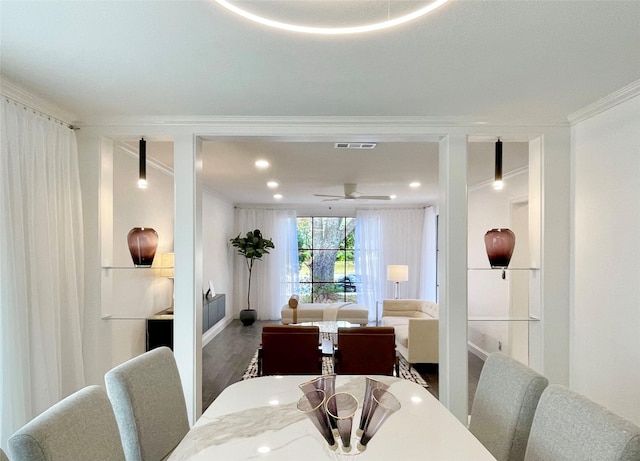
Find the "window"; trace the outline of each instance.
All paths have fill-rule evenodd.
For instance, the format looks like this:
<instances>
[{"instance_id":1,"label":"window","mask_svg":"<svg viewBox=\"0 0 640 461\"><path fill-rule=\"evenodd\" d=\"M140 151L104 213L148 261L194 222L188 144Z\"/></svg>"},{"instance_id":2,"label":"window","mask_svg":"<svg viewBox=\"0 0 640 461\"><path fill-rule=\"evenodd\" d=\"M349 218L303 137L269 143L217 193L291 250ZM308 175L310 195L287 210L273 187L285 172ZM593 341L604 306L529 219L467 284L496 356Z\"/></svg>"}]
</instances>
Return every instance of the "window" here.
<instances>
[{"instance_id":1,"label":"window","mask_svg":"<svg viewBox=\"0 0 640 461\"><path fill-rule=\"evenodd\" d=\"M297 221L299 272L301 302L329 303L334 302L355 302L360 283L354 267L354 238L355 218L345 217L299 217Z\"/></svg>"}]
</instances>

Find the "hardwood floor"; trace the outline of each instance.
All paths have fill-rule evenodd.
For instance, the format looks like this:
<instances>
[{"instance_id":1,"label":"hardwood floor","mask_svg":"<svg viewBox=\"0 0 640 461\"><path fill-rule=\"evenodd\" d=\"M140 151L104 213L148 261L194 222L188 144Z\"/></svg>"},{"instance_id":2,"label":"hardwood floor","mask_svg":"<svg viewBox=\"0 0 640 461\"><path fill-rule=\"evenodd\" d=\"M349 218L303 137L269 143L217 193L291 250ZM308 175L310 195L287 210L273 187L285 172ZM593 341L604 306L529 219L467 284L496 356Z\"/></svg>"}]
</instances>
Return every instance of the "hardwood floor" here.
<instances>
[{"instance_id":1,"label":"hardwood floor","mask_svg":"<svg viewBox=\"0 0 640 461\"><path fill-rule=\"evenodd\" d=\"M240 381L254 354L260 343L261 338L262 326L271 323L280 323L276 321L259 321L250 326L243 326L239 320L234 320L203 348L202 358L203 362L203 412L220 393L230 384ZM485 362L469 352L469 406L471 406L482 367ZM415 368L429 385L429 391L438 398L438 365L430 364L417 364Z\"/></svg>"}]
</instances>

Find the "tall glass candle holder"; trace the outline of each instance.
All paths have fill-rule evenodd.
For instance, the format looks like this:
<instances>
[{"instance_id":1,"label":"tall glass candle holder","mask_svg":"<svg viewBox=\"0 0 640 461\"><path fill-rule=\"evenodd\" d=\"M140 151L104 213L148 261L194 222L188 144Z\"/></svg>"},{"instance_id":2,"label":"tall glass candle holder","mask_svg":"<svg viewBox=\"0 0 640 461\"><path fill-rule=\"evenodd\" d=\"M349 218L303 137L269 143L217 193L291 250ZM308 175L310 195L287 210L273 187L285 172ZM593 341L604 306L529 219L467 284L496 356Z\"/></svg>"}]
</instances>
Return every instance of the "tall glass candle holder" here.
<instances>
[{"instance_id":1,"label":"tall glass candle holder","mask_svg":"<svg viewBox=\"0 0 640 461\"><path fill-rule=\"evenodd\" d=\"M320 390L314 390L304 394L297 402L297 409L305 414L319 431L332 449L338 448L329 422L329 418L325 409L325 404L326 400L324 391Z\"/></svg>"},{"instance_id":2,"label":"tall glass candle holder","mask_svg":"<svg viewBox=\"0 0 640 461\"><path fill-rule=\"evenodd\" d=\"M362 405L362 411L361 416L356 434L358 437L362 436L363 431L368 418L371 407L372 399L372 390L379 388L384 389L388 389L388 385L370 378L366 376L365 381L365 391L363 400Z\"/></svg>"},{"instance_id":3,"label":"tall glass candle holder","mask_svg":"<svg viewBox=\"0 0 640 461\"><path fill-rule=\"evenodd\" d=\"M377 432L389 416L400 409L401 405L395 396L386 390L380 388L372 390L372 402L368 420L365 424L364 430L358 444L358 448L361 452L365 450L367 445L371 439Z\"/></svg>"},{"instance_id":4,"label":"tall glass candle holder","mask_svg":"<svg viewBox=\"0 0 640 461\"><path fill-rule=\"evenodd\" d=\"M353 395L343 392L328 394L324 389L333 391L335 387L335 375L325 375L298 385L305 395L298 401L298 409L308 417L326 440L334 459L338 461L351 461L367 449L367 445L391 414L400 409L401 405L395 396L388 391L389 385L366 377L362 414L357 429L353 437L353 422L358 406L358 401Z\"/></svg>"},{"instance_id":5,"label":"tall glass candle holder","mask_svg":"<svg viewBox=\"0 0 640 461\"><path fill-rule=\"evenodd\" d=\"M346 393L338 393L329 397L326 401L326 410L329 417L333 422L339 437L342 443L342 447L345 452L351 452L351 435L353 423L353 419L358 407L358 401L353 395ZM331 409L335 406L335 410ZM331 405L333 403L336 405Z\"/></svg>"}]
</instances>

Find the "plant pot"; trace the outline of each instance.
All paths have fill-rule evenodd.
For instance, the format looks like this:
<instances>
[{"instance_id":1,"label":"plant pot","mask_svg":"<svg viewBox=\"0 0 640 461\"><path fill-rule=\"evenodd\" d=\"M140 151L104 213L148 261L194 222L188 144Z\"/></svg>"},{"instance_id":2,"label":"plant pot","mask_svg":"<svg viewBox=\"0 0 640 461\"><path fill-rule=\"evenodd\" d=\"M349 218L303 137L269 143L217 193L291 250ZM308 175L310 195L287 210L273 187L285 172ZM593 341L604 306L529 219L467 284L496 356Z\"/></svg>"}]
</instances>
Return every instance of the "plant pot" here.
<instances>
[{"instance_id":1,"label":"plant pot","mask_svg":"<svg viewBox=\"0 0 640 461\"><path fill-rule=\"evenodd\" d=\"M240 311L240 319L244 326L249 326L253 324L257 319L257 311L253 309L244 309Z\"/></svg>"}]
</instances>

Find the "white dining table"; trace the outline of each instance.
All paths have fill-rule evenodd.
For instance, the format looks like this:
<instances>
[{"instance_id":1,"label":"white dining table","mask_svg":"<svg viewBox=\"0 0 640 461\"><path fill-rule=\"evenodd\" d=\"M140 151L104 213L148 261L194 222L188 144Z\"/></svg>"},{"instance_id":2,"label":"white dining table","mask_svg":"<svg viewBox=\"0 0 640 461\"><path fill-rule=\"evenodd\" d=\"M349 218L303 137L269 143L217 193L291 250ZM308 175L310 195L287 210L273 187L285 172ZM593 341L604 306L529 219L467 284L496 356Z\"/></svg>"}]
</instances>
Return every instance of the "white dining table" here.
<instances>
[{"instance_id":1,"label":"white dining table","mask_svg":"<svg viewBox=\"0 0 640 461\"><path fill-rule=\"evenodd\" d=\"M297 409L296 403L303 394L298 386L313 377L305 376L267 376L241 381L226 388L202 415L168 459L172 461L221 461L252 460L305 461L347 459L355 461L435 461L496 460L454 415L423 387L408 380L385 376L369 376L390 386L388 390L401 402L401 409L392 414L370 441L365 451L356 457L338 458L309 419ZM359 406L354 418L354 432L359 422L365 386L365 376L337 375L335 392L349 392L357 398Z\"/></svg>"}]
</instances>

